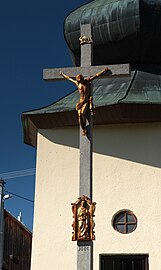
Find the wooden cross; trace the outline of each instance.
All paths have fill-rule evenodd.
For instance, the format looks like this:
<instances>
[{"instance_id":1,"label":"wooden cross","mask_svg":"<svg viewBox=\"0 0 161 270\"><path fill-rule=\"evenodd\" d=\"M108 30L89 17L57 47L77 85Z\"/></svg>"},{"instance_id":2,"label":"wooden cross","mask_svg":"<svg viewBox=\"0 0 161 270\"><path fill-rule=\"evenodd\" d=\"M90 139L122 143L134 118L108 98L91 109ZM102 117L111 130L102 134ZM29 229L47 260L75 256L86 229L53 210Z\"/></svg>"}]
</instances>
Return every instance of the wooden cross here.
<instances>
[{"instance_id":1,"label":"wooden cross","mask_svg":"<svg viewBox=\"0 0 161 270\"><path fill-rule=\"evenodd\" d=\"M93 75L107 68L107 66L92 66L92 39L91 24L85 24L81 26L81 36L80 40L81 48L81 67L45 69L43 71L43 79L48 81L61 80L65 79L61 74L62 71L70 77L75 78L77 74L82 74L85 78ZM90 116L86 122L87 128L87 132L86 136L82 136L82 131L80 128L80 171L79 192L79 196L86 195L92 202L92 125L93 127L92 120L92 116ZM92 241L77 241L77 270L93 270L93 245ZM130 72L128 64L121 64L119 65L109 65L108 68L111 71L105 74L110 77L113 76L127 76ZM90 95L92 96L92 86L91 91Z\"/></svg>"}]
</instances>

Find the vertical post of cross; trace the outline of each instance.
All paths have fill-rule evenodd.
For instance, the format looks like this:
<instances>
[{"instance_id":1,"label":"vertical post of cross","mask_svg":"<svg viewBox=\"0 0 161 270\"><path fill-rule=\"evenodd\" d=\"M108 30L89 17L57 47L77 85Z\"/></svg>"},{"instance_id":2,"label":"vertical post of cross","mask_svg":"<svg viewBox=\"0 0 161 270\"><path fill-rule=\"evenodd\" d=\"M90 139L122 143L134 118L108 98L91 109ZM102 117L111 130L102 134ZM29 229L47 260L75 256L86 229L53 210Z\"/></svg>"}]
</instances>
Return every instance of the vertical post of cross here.
<instances>
[{"instance_id":1,"label":"vertical post of cross","mask_svg":"<svg viewBox=\"0 0 161 270\"><path fill-rule=\"evenodd\" d=\"M84 137L82 134L82 130L80 127L80 173L79 190L79 194L80 196L84 195L91 199L92 201L92 128L93 124L92 121L92 117L90 114L86 123L87 129L87 133ZM92 270L93 268L93 242L91 241L78 241L77 244L77 270ZM86 42L81 45L81 67L87 67L92 65L92 45L93 47L92 41L86 43ZM85 24L81 26L81 37L86 37L90 39L92 36L92 32L91 25L89 24ZM91 84L90 94L92 95L92 86Z\"/></svg>"},{"instance_id":2,"label":"vertical post of cross","mask_svg":"<svg viewBox=\"0 0 161 270\"><path fill-rule=\"evenodd\" d=\"M87 132L86 136L82 136L82 130L80 127L80 180L79 191L79 195L85 195L91 199L92 201L92 128L93 124L92 117L90 114L86 123L87 128ZM91 67L92 63L92 43L93 42L85 44L87 43L81 45L81 66L84 67ZM85 24L81 26L81 36L87 37L91 37L92 36L91 29L91 25L89 24ZM90 91L91 91L90 95L92 96L92 81Z\"/></svg>"}]
</instances>

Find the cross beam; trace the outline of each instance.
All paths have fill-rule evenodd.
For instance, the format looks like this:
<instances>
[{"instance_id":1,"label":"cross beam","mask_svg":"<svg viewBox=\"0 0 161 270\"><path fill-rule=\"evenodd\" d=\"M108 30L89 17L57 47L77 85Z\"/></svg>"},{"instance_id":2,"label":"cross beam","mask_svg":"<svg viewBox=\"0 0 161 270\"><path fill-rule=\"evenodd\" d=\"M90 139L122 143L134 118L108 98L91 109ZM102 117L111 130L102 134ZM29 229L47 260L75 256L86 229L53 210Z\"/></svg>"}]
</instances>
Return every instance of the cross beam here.
<instances>
[{"instance_id":1,"label":"cross beam","mask_svg":"<svg viewBox=\"0 0 161 270\"><path fill-rule=\"evenodd\" d=\"M102 65L101 66L97 66L75 67L54 68L44 69L43 72L43 79L46 81L65 80L64 79L60 74L61 70L62 71L67 74L71 77L75 78L77 74L81 74L85 77L88 77L93 75L102 70L103 70L108 67L106 66ZM129 64L120 64L116 65L108 65L108 66L109 71L104 75L100 76L102 77L106 77L106 76L110 77L129 76L130 74L130 68Z\"/></svg>"}]
</instances>

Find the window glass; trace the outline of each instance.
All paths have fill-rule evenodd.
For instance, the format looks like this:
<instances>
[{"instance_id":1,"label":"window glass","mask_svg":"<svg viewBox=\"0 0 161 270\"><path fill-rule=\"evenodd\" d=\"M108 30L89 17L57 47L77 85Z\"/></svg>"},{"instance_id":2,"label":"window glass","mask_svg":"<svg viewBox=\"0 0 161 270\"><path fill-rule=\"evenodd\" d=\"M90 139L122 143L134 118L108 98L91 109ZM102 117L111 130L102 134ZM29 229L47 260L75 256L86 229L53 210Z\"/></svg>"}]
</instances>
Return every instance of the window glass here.
<instances>
[{"instance_id":1,"label":"window glass","mask_svg":"<svg viewBox=\"0 0 161 270\"><path fill-rule=\"evenodd\" d=\"M128 224L127 227L127 233L133 232L136 228L136 224Z\"/></svg>"},{"instance_id":2,"label":"window glass","mask_svg":"<svg viewBox=\"0 0 161 270\"><path fill-rule=\"evenodd\" d=\"M135 218L134 215L130 214L127 213L127 222L135 222Z\"/></svg>"},{"instance_id":3,"label":"window glass","mask_svg":"<svg viewBox=\"0 0 161 270\"><path fill-rule=\"evenodd\" d=\"M123 225L116 225L116 230L122 233L126 232L125 231L125 226Z\"/></svg>"},{"instance_id":4,"label":"window glass","mask_svg":"<svg viewBox=\"0 0 161 270\"><path fill-rule=\"evenodd\" d=\"M116 217L116 221L114 222L118 223L121 223L125 221L125 216L123 212L122 214L120 213L121 214Z\"/></svg>"}]
</instances>

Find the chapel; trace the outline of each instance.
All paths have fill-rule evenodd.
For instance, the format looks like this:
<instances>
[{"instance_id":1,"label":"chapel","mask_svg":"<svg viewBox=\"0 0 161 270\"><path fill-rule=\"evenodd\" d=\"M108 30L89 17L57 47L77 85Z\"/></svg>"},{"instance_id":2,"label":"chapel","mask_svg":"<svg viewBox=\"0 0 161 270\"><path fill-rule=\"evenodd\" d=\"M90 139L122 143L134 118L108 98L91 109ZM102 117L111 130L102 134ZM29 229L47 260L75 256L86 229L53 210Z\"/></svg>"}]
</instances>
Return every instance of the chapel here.
<instances>
[{"instance_id":1,"label":"chapel","mask_svg":"<svg viewBox=\"0 0 161 270\"><path fill-rule=\"evenodd\" d=\"M93 251L92 264L93 270L160 270L161 220L161 125L161 0L93 0L73 11L66 18L64 24L64 35L75 67L80 66L80 26L84 24L91 24L92 28L93 48L93 65L106 65L129 64L131 72L129 76L98 78L93 81L93 102L95 106L95 113L93 119L93 200L96 204L94 220L95 224L95 240L93 240ZM72 240L72 226L73 219L71 205L79 196L79 126L75 106L79 98L79 94L77 90L53 104L43 108L23 113L22 118L24 142L37 148L36 181L34 220L31 270L63 270L77 270L77 242Z\"/></svg>"}]
</instances>

